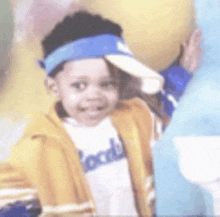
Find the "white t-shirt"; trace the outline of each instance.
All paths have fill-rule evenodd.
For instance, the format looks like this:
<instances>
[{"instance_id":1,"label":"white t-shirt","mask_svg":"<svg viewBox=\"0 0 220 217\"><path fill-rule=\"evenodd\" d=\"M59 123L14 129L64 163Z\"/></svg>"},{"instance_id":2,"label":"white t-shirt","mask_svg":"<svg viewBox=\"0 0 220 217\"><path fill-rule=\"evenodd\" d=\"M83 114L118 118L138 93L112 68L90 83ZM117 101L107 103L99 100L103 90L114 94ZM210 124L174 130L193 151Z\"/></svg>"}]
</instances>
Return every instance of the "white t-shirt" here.
<instances>
[{"instance_id":1,"label":"white t-shirt","mask_svg":"<svg viewBox=\"0 0 220 217\"><path fill-rule=\"evenodd\" d=\"M86 173L86 176L88 180L95 200L96 200L97 214L102 215L129 216L137 216L132 188L130 175L127 160L124 153L122 142L119 138L116 129L112 126L110 118L104 119L98 126L90 127L79 126L73 119L68 118L63 121L64 126L72 139L79 153L83 167Z\"/></svg>"}]
</instances>

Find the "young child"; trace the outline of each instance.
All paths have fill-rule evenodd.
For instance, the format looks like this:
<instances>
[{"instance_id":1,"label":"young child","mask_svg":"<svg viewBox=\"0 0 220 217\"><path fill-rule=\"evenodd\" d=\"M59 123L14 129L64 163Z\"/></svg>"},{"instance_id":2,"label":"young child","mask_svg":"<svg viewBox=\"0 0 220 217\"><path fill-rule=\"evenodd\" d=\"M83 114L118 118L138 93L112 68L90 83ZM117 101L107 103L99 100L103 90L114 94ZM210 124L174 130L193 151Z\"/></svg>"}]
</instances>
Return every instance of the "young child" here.
<instances>
[{"instance_id":1,"label":"young child","mask_svg":"<svg viewBox=\"0 0 220 217\"><path fill-rule=\"evenodd\" d=\"M44 60L40 62L47 74L45 81L46 88L54 95L58 97L58 101L52 106L49 113L36 115L30 122L18 144L14 146L8 162L1 169L1 188L5 189L1 206L16 201L27 201L38 197L42 207L42 215L47 216L71 216L88 214L107 215L153 216L153 199L152 172L150 142L152 138L152 123L150 111L145 103L134 97L140 95L141 86L147 93L157 93L163 85L163 78L158 74L135 60L123 40L120 26L102 18L85 12L79 12L71 17L67 17L60 23L53 30L43 41L43 46L45 54Z\"/></svg>"},{"instance_id":2,"label":"young child","mask_svg":"<svg viewBox=\"0 0 220 217\"><path fill-rule=\"evenodd\" d=\"M31 120L18 144L12 148L12 152L5 167L7 178L1 180L1 187L7 186L6 193L12 193L15 200L23 200L33 198L37 195L41 203L43 216L74 216L78 214L116 215L153 216L153 210L151 204L153 196L150 142L152 135L152 125L150 112L146 104L139 99L122 100L128 98L129 84L132 97L136 87L141 85L139 78L143 79L145 83L144 87L147 92L155 93L160 90L163 84L163 78L157 73L143 65L133 58L132 54L125 44L121 36L122 31L120 26L102 18L85 12L80 12L70 17L66 17L43 41L45 56L41 63L47 74L45 81L45 85L51 93L60 99L53 105L49 113L38 115Z\"/></svg>"}]
</instances>

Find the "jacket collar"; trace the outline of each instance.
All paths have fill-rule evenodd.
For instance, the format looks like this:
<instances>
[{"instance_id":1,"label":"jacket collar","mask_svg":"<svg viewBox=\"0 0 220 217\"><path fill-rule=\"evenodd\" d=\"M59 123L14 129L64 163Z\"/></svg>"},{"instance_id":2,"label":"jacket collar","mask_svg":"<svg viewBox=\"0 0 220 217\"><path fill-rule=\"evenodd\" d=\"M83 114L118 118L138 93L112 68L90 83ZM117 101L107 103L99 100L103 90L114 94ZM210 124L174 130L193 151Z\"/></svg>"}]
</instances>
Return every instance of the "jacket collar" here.
<instances>
[{"instance_id":1,"label":"jacket collar","mask_svg":"<svg viewBox=\"0 0 220 217\"><path fill-rule=\"evenodd\" d=\"M31 137L42 136L46 135L53 138L60 139L64 136L66 137L67 133L62 123L62 119L58 116L56 109L58 102L56 101L57 102L53 103L49 110L49 112L45 114L46 113L40 112L36 113L30 117L29 118L29 123L27 127L24 132L24 137ZM121 116L125 113L123 112L129 108L129 107L126 102L128 102L133 100L135 99L130 99L132 100L127 100L123 103L121 103L120 108L114 111L110 118L114 126L117 128L118 122L117 124L118 120L119 119L123 118Z\"/></svg>"}]
</instances>

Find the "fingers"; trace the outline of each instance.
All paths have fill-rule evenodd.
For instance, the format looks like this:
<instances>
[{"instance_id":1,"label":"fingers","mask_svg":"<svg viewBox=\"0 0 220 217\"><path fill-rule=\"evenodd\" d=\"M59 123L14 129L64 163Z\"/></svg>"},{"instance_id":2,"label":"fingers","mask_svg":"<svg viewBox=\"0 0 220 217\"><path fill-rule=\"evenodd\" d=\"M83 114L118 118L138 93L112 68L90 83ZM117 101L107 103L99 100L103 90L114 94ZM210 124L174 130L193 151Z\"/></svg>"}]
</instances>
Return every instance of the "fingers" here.
<instances>
[{"instance_id":1,"label":"fingers","mask_svg":"<svg viewBox=\"0 0 220 217\"><path fill-rule=\"evenodd\" d=\"M198 46L202 39L202 34L200 30L199 29L195 29L190 36L189 41L189 46L195 46L193 45Z\"/></svg>"},{"instance_id":2,"label":"fingers","mask_svg":"<svg viewBox=\"0 0 220 217\"><path fill-rule=\"evenodd\" d=\"M190 53L188 54L193 55L196 57L196 54L199 54L201 51L200 46L199 46L202 39L202 35L200 30L199 29L195 29L191 34L188 39L188 40L183 43L184 48L186 53Z\"/></svg>"},{"instance_id":3,"label":"fingers","mask_svg":"<svg viewBox=\"0 0 220 217\"><path fill-rule=\"evenodd\" d=\"M201 50L199 45L202 39L202 35L200 30L198 29L196 29L192 31L192 32L185 40L182 44L181 47L181 53L179 61L180 66L184 67L188 72L193 73L195 70L199 65Z\"/></svg>"},{"instance_id":4,"label":"fingers","mask_svg":"<svg viewBox=\"0 0 220 217\"><path fill-rule=\"evenodd\" d=\"M193 30L191 34L186 37L182 44L185 47L189 46L190 47L198 46L202 39L202 34L200 30L198 29L194 29L196 30Z\"/></svg>"}]
</instances>

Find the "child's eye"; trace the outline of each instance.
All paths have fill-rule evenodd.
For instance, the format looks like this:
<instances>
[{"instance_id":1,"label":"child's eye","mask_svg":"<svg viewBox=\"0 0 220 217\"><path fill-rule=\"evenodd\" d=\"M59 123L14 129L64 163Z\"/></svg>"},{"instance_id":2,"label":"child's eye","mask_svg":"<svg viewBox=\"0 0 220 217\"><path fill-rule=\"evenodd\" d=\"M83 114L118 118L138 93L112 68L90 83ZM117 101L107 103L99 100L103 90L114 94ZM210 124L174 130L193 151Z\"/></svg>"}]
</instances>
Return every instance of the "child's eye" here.
<instances>
[{"instance_id":1,"label":"child's eye","mask_svg":"<svg viewBox=\"0 0 220 217\"><path fill-rule=\"evenodd\" d=\"M86 82L75 82L70 85L73 86L75 89L80 90L84 90L86 88L87 84Z\"/></svg>"},{"instance_id":2,"label":"child's eye","mask_svg":"<svg viewBox=\"0 0 220 217\"><path fill-rule=\"evenodd\" d=\"M117 84L116 81L105 81L101 83L101 87L105 89L115 88Z\"/></svg>"}]
</instances>

